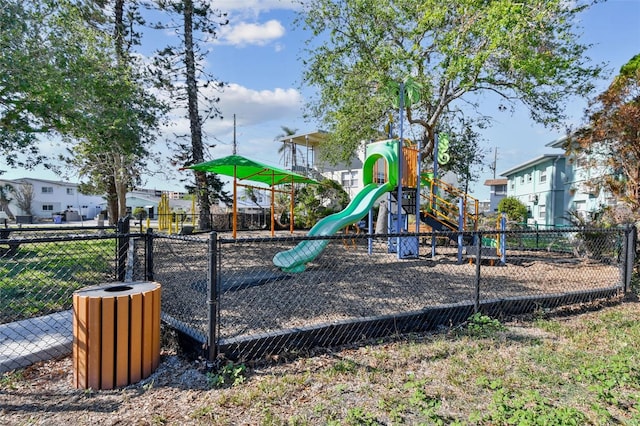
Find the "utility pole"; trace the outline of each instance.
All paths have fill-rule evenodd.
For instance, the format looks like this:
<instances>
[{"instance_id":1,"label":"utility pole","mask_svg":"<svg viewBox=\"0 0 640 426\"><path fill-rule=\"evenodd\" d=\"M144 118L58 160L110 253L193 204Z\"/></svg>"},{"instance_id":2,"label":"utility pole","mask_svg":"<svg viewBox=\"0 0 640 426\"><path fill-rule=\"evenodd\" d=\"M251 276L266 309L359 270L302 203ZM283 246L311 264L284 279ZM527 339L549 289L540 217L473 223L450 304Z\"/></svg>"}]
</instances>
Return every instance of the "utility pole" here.
<instances>
[{"instance_id":1,"label":"utility pole","mask_svg":"<svg viewBox=\"0 0 640 426\"><path fill-rule=\"evenodd\" d=\"M237 154L237 150L236 131L236 116L234 113L233 118L233 155L235 155Z\"/></svg>"},{"instance_id":2,"label":"utility pole","mask_svg":"<svg viewBox=\"0 0 640 426\"><path fill-rule=\"evenodd\" d=\"M494 160L491 166L490 167L493 172L493 179L496 179L497 158L497 147L495 147L494 150Z\"/></svg>"}]
</instances>

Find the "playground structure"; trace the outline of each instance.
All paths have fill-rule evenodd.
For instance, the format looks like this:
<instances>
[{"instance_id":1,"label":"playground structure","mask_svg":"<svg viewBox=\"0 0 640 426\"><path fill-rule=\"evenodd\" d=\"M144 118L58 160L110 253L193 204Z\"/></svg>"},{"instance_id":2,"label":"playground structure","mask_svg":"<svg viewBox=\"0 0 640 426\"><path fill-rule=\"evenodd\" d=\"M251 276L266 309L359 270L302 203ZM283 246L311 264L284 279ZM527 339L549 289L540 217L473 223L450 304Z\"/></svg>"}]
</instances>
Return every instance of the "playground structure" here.
<instances>
[{"instance_id":1,"label":"playground structure","mask_svg":"<svg viewBox=\"0 0 640 426\"><path fill-rule=\"evenodd\" d=\"M388 229L400 236L388 237L388 252L397 254L399 259L418 257L419 241L420 225L426 225L431 231L450 231L450 238L454 239L458 248L458 262L462 264L463 258L472 259L480 246L485 258L498 259L505 264L505 247L504 234L497 233L495 238L485 237L479 242L468 239L465 234L478 230L479 201L459 189L434 177L437 170L436 159L433 172L423 173L420 169L420 152L416 147L398 138L367 144L362 176L364 187L343 210L323 218L307 232L309 237L329 236L360 221L369 213L368 230L372 230L372 207L385 193L388 198L387 221ZM307 264L318 256L328 244L327 238L301 241L296 247L276 254L272 262L284 271L296 273L304 271ZM409 229L409 215L415 215L415 233ZM435 233L432 237L432 257L436 254L436 238ZM506 222L502 217L497 228L503 230ZM414 233L403 237L403 233Z\"/></svg>"},{"instance_id":2,"label":"playground structure","mask_svg":"<svg viewBox=\"0 0 640 426\"><path fill-rule=\"evenodd\" d=\"M158 205L158 222L157 227L159 231L165 231L170 234L177 233L188 233L187 228L191 232L195 227L195 197L191 201L191 218L189 228L185 224L187 217L187 213L183 211L173 211L170 205L169 199L166 193L162 193ZM150 219L146 218L146 227L150 228Z\"/></svg>"},{"instance_id":3,"label":"playground structure","mask_svg":"<svg viewBox=\"0 0 640 426\"><path fill-rule=\"evenodd\" d=\"M237 238L237 213L238 187L267 189L262 187L256 187L242 182L247 181L258 182L269 186L271 194L271 236L274 236L275 226L275 193L281 193L290 195L290 232L293 233L294 227L294 207L295 185L300 183L309 184L317 184L318 182L308 177L274 167L234 154L229 156L206 162L193 165L186 168L198 171L210 172L233 177L233 221L232 228L233 238ZM280 185L289 185L284 189L275 189Z\"/></svg>"}]
</instances>

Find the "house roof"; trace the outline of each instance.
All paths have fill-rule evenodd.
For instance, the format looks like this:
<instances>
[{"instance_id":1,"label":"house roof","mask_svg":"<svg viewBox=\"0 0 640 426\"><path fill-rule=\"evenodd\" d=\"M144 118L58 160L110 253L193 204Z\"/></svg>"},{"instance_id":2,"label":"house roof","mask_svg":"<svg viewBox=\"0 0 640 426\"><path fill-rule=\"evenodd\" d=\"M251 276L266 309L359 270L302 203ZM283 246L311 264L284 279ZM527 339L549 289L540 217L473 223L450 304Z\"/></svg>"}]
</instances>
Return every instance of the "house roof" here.
<instances>
[{"instance_id":1,"label":"house roof","mask_svg":"<svg viewBox=\"0 0 640 426\"><path fill-rule=\"evenodd\" d=\"M285 136L280 139L281 142L292 142L296 144L315 148L328 136L327 132L321 130L317 130L312 132L300 134Z\"/></svg>"},{"instance_id":2,"label":"house roof","mask_svg":"<svg viewBox=\"0 0 640 426\"><path fill-rule=\"evenodd\" d=\"M39 182L43 183L56 185L61 186L70 186L77 187L78 183L69 182L63 181L57 181L37 178L27 177L21 177L23 178L11 179L3 179L2 182L14 183L35 182Z\"/></svg>"},{"instance_id":3,"label":"house roof","mask_svg":"<svg viewBox=\"0 0 640 426\"><path fill-rule=\"evenodd\" d=\"M492 186L505 185L508 183L508 179L504 178L502 179L487 179L484 183L485 186Z\"/></svg>"},{"instance_id":4,"label":"house roof","mask_svg":"<svg viewBox=\"0 0 640 426\"><path fill-rule=\"evenodd\" d=\"M545 154L540 156L500 173L501 176L507 177L516 173L523 170L530 168L534 166L548 161L564 158L564 154Z\"/></svg>"},{"instance_id":5,"label":"house roof","mask_svg":"<svg viewBox=\"0 0 640 426\"><path fill-rule=\"evenodd\" d=\"M563 148L563 147L567 140L568 136L569 135L565 135L561 137L546 144L545 145L546 147L555 148Z\"/></svg>"}]
</instances>

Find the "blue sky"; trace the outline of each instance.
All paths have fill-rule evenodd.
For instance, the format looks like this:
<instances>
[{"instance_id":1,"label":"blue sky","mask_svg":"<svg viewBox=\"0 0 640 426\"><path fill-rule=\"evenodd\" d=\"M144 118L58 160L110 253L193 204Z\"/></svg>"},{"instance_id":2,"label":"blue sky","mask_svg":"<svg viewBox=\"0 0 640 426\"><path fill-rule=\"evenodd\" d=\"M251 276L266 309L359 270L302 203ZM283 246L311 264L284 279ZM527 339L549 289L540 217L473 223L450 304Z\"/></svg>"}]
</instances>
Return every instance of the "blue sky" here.
<instances>
[{"instance_id":1,"label":"blue sky","mask_svg":"<svg viewBox=\"0 0 640 426\"><path fill-rule=\"evenodd\" d=\"M219 79L227 83L226 89L220 94L220 106L224 119L216 119L206 124L207 144L216 144L208 153L215 159L232 153L233 129L233 115L236 115L237 153L273 165L279 165L278 146L274 138L282 132L281 126L291 127L302 133L316 130L317 124L304 121L302 116L305 100L313 94L312 89L301 85L302 63L300 59L307 36L293 25L297 7L294 0L216 0L214 6L229 13L230 24L222 29L211 50L206 67ZM595 45L587 54L595 61L609 63L608 78L598 83L599 91L604 90L622 65L640 51L640 0L609 0L593 7L582 15L583 42ZM494 117L493 126L484 132L483 146L492 152L497 147L497 173L549 151L545 144L560 137L560 133L533 123L524 109L511 112L501 112L493 101L488 100L484 112ZM147 177L145 188L183 190L178 177L181 172L165 167L164 173ZM28 175L57 180L59 176L39 168L35 173L22 170L9 170L1 178L16 178ZM584 100L572 100L568 111L572 124L579 124L583 118ZM472 184L471 193L481 200L488 198L488 188L483 186L484 180L493 177L488 169L477 183ZM169 133L189 128L186 120L177 117ZM142 41L158 43L169 34L155 34ZM43 151L56 150L55 143L51 148L43 143ZM0 169L8 169L0 162ZM78 178L69 177L72 182Z\"/></svg>"}]
</instances>

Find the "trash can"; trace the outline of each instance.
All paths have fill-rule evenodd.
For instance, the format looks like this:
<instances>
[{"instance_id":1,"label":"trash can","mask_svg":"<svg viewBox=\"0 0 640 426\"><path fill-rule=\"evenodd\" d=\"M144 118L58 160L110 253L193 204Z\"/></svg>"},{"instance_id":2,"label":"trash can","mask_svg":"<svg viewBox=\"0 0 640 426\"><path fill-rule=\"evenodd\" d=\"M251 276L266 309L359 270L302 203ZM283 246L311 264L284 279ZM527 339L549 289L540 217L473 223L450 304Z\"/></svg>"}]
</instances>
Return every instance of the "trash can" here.
<instances>
[{"instance_id":1,"label":"trash can","mask_svg":"<svg viewBox=\"0 0 640 426\"><path fill-rule=\"evenodd\" d=\"M160 302L161 286L158 282L140 281L138 282L112 283L84 288L73 293L73 354L74 384L76 388L109 389L135 383L152 374L158 366L160 357Z\"/></svg>"},{"instance_id":2,"label":"trash can","mask_svg":"<svg viewBox=\"0 0 640 426\"><path fill-rule=\"evenodd\" d=\"M54 224L61 224L62 222L62 216L60 215L53 215L53 220Z\"/></svg>"}]
</instances>

